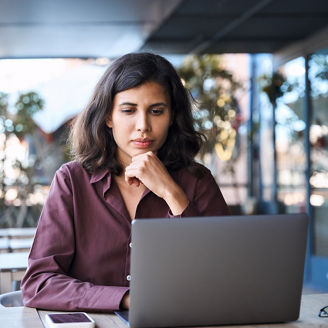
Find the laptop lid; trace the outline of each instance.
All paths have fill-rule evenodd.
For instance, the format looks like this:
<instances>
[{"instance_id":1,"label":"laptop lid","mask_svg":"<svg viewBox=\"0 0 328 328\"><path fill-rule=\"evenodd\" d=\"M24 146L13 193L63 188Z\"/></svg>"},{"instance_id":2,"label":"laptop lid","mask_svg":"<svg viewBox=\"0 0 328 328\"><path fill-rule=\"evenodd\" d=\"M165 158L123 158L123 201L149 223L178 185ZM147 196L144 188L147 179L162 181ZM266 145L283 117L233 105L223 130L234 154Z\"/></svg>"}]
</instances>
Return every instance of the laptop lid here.
<instances>
[{"instance_id":1,"label":"laptop lid","mask_svg":"<svg viewBox=\"0 0 328 328\"><path fill-rule=\"evenodd\" d=\"M299 315L303 278L308 220L306 214L288 214L283 215L230 216L226 217L206 217L175 219L137 219L132 222L132 242L129 321L130 327L168 327L281 322L296 320Z\"/></svg>"}]
</instances>

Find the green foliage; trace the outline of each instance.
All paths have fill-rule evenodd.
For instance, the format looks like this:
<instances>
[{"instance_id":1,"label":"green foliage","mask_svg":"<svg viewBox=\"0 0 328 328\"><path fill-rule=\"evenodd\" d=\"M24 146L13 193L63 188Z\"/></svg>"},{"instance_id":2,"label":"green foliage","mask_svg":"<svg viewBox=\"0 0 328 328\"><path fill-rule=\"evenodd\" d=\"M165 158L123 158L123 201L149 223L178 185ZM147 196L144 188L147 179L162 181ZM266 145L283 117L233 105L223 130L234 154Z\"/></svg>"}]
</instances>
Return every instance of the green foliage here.
<instances>
[{"instance_id":1,"label":"green foliage","mask_svg":"<svg viewBox=\"0 0 328 328\"><path fill-rule=\"evenodd\" d=\"M43 101L36 92L30 92L23 94L21 94L15 104L17 110L16 114L11 114L8 110L8 96L6 93L0 92L0 133L5 133L6 137L10 134L14 134L20 139L24 138L24 136L33 132L36 126L31 116L43 108Z\"/></svg>"},{"instance_id":2,"label":"green foliage","mask_svg":"<svg viewBox=\"0 0 328 328\"><path fill-rule=\"evenodd\" d=\"M229 160L235 147L236 135L236 131L239 127L241 118L239 113L238 104L235 94L241 88L241 84L234 79L232 73L222 67L221 56L217 55L194 55L186 57L182 65L178 70L179 75L183 80L187 89L190 91L197 104L193 113L196 130L202 133L206 136L207 140L205 147L200 154L202 159L207 154L211 154L214 148L219 157L224 160Z\"/></svg>"},{"instance_id":3,"label":"green foliage","mask_svg":"<svg viewBox=\"0 0 328 328\"><path fill-rule=\"evenodd\" d=\"M23 138L26 134L30 134L35 130L36 126L32 118L33 114L43 109L43 101L36 92L30 92L25 94L20 95L15 105L17 111L14 122L15 131L14 132L19 139Z\"/></svg>"},{"instance_id":4,"label":"green foliage","mask_svg":"<svg viewBox=\"0 0 328 328\"><path fill-rule=\"evenodd\" d=\"M8 95L6 93L0 92L0 116L1 118L6 116L7 115L8 101Z\"/></svg>"},{"instance_id":5,"label":"green foliage","mask_svg":"<svg viewBox=\"0 0 328 328\"><path fill-rule=\"evenodd\" d=\"M8 95L0 91L0 147L1 151L0 162L0 227L10 226L19 226L23 225L26 216L29 210L26 202L28 197L33 191L35 185L33 181L33 177L35 172L36 162L24 163L16 159L14 162L10 162L9 158L7 158L8 143L9 137L15 135L21 142L27 134L32 134L36 126L31 116L43 108L43 102L36 92L30 92L21 94L15 104L16 112L15 114L8 111ZM6 195L9 190L17 194L16 198L21 206L14 206L6 200ZM8 176L6 169L8 165L18 173L15 178Z\"/></svg>"},{"instance_id":6,"label":"green foliage","mask_svg":"<svg viewBox=\"0 0 328 328\"><path fill-rule=\"evenodd\" d=\"M286 78L282 73L278 72L275 72L271 75L264 75L260 77L259 81L262 86L262 91L265 92L269 99L270 102L274 107L277 99L282 97L286 92L290 92L292 89L292 85L287 82Z\"/></svg>"},{"instance_id":7,"label":"green foliage","mask_svg":"<svg viewBox=\"0 0 328 328\"><path fill-rule=\"evenodd\" d=\"M323 80L328 80L328 56L320 55L313 55L311 59L316 65L319 69L316 73L315 77L320 79Z\"/></svg>"}]
</instances>

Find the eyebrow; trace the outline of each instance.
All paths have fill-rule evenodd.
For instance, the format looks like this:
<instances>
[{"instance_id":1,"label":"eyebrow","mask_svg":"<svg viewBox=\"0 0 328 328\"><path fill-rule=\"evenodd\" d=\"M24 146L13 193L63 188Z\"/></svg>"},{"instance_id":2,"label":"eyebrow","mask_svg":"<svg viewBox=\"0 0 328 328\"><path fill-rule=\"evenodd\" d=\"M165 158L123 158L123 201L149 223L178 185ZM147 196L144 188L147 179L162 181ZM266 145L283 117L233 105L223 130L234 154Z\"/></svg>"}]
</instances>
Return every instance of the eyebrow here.
<instances>
[{"instance_id":1,"label":"eyebrow","mask_svg":"<svg viewBox=\"0 0 328 328\"><path fill-rule=\"evenodd\" d=\"M124 102L118 105L121 106L127 106L125 105L132 106L137 106L137 104L128 102Z\"/></svg>"},{"instance_id":2,"label":"eyebrow","mask_svg":"<svg viewBox=\"0 0 328 328\"><path fill-rule=\"evenodd\" d=\"M160 102L152 104L151 103L150 107L161 106L168 107L168 104L167 104L163 102ZM136 108L137 104L135 103L128 102L124 102L118 105L121 106L135 106Z\"/></svg>"},{"instance_id":3,"label":"eyebrow","mask_svg":"<svg viewBox=\"0 0 328 328\"><path fill-rule=\"evenodd\" d=\"M163 102L158 102L160 103L155 103L150 105L150 107L160 106L167 107L168 107L168 104L167 104Z\"/></svg>"}]
</instances>

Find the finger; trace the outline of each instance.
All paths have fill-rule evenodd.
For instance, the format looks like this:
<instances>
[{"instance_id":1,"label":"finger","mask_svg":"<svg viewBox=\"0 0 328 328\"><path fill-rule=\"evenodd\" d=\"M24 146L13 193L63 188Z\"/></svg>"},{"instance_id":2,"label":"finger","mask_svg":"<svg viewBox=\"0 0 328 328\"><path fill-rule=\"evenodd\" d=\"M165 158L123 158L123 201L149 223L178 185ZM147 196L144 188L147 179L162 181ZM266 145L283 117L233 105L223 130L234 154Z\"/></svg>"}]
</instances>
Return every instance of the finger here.
<instances>
[{"instance_id":1,"label":"finger","mask_svg":"<svg viewBox=\"0 0 328 328\"><path fill-rule=\"evenodd\" d=\"M130 185L136 185L138 188L140 185L140 180L138 178L125 175L125 181Z\"/></svg>"},{"instance_id":2,"label":"finger","mask_svg":"<svg viewBox=\"0 0 328 328\"><path fill-rule=\"evenodd\" d=\"M128 184L129 183L130 185L134 185L138 187L139 187L140 183L140 180L136 178L129 178Z\"/></svg>"},{"instance_id":3,"label":"finger","mask_svg":"<svg viewBox=\"0 0 328 328\"><path fill-rule=\"evenodd\" d=\"M156 156L153 152L149 151L150 152L143 153L132 157L132 162L135 162L140 160L144 160L150 157L152 157Z\"/></svg>"},{"instance_id":4,"label":"finger","mask_svg":"<svg viewBox=\"0 0 328 328\"><path fill-rule=\"evenodd\" d=\"M136 186L137 187L139 187L141 183L139 179L135 178L132 178L132 184Z\"/></svg>"},{"instance_id":5,"label":"finger","mask_svg":"<svg viewBox=\"0 0 328 328\"><path fill-rule=\"evenodd\" d=\"M146 161L140 161L132 163L130 165L125 168L125 175L129 177L135 177L139 179L140 179L143 174L147 171L147 166L145 162Z\"/></svg>"}]
</instances>

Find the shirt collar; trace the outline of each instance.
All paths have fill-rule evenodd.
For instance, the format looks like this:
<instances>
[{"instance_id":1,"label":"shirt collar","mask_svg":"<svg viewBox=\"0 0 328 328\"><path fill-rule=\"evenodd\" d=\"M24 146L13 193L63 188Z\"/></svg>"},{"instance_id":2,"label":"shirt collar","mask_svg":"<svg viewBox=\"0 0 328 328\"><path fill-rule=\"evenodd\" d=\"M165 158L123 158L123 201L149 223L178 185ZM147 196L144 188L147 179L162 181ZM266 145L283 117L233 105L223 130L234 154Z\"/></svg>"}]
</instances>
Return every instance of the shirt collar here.
<instances>
[{"instance_id":1,"label":"shirt collar","mask_svg":"<svg viewBox=\"0 0 328 328\"><path fill-rule=\"evenodd\" d=\"M108 175L106 182L104 185L103 192L104 195L106 191L110 189L111 185L112 175L108 170L109 169L101 169L92 174L91 173L90 182L91 184L96 183L100 181L105 177ZM145 197L150 191L147 187L146 188L141 198L141 199Z\"/></svg>"},{"instance_id":2,"label":"shirt collar","mask_svg":"<svg viewBox=\"0 0 328 328\"><path fill-rule=\"evenodd\" d=\"M91 185L93 183L95 183L101 180L108 174L110 174L108 170L106 169L103 169L99 170L91 174L90 181Z\"/></svg>"},{"instance_id":3,"label":"shirt collar","mask_svg":"<svg viewBox=\"0 0 328 328\"><path fill-rule=\"evenodd\" d=\"M93 184L103 181L102 186L102 191L103 195L110 189L112 180L112 175L109 171L108 169L101 169L92 174L91 175L90 179L90 183Z\"/></svg>"}]
</instances>

